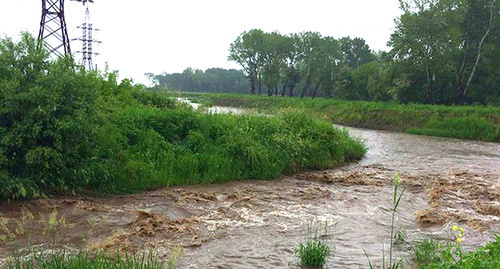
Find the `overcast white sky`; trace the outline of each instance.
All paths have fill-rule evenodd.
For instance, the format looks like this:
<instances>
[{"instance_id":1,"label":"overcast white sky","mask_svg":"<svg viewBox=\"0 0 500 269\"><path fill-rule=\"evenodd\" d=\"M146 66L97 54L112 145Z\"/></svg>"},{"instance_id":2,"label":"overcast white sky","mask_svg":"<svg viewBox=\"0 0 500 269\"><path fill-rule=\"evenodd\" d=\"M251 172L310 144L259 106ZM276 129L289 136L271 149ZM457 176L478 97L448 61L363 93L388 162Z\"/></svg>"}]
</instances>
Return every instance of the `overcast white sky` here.
<instances>
[{"instance_id":1,"label":"overcast white sky","mask_svg":"<svg viewBox=\"0 0 500 269\"><path fill-rule=\"evenodd\" d=\"M258 28L267 31L278 31L284 34L306 31L318 31L323 35L338 38L347 36L364 38L373 50L387 50L386 44L394 28L394 19L400 15L398 0L248 0L244 1L238 0L178 0L174 1L162 0L95 0L91 7L91 17L95 27L102 30L94 36L105 43L95 46L95 51L101 54L93 59L101 70L107 61L111 70L119 70L121 78L132 78L137 82L147 83L143 73L181 72L188 67L204 70L211 67L240 68L235 64L227 61L229 46L242 31ZM18 38L21 31L28 31L37 36L41 14L41 0L16 0L3 2L0 11L0 35ZM66 0L66 18L70 38L81 37L81 30L75 27L83 22L84 12L83 4ZM71 45L73 51L81 50L81 44L74 40Z\"/></svg>"}]
</instances>

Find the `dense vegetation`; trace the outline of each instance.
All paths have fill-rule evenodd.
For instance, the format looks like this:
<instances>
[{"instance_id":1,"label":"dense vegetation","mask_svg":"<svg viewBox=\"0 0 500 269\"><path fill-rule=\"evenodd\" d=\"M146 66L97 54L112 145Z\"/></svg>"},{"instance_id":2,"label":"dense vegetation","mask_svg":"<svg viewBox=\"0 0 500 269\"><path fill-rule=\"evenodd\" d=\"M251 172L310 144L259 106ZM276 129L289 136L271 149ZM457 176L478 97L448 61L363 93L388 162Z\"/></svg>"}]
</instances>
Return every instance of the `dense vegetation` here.
<instances>
[{"instance_id":1,"label":"dense vegetation","mask_svg":"<svg viewBox=\"0 0 500 269\"><path fill-rule=\"evenodd\" d=\"M323 98L311 99L266 97L262 96L227 94L210 94L208 95L198 95L199 101L209 105L244 107L257 109L265 113L269 113L292 108L311 113L316 117L330 121L334 123L349 126L428 135L500 142L500 107L426 105L390 103L386 102L354 101L347 101Z\"/></svg>"},{"instance_id":2,"label":"dense vegetation","mask_svg":"<svg viewBox=\"0 0 500 269\"><path fill-rule=\"evenodd\" d=\"M201 114L167 98L160 94L145 90L143 86L134 86L127 79L118 84L116 73L86 72L68 57L52 62L47 60L47 55L38 51L34 38L25 33L18 44L7 38L0 41L0 185L0 199L35 197L56 192L60 193L89 192L114 193L135 191L173 185L245 179L267 179L305 169L333 167L342 163L360 158L365 152L364 146L358 141L352 140L345 131L334 129L328 123L315 120L304 114L286 113L274 118L262 117Z\"/></svg>"},{"instance_id":3,"label":"dense vegetation","mask_svg":"<svg viewBox=\"0 0 500 269\"><path fill-rule=\"evenodd\" d=\"M164 88L174 89L179 91L188 92L224 93L238 93L247 92L250 85L244 73L238 70L228 70L220 68L211 68L204 71L202 70L193 70L192 68L188 68L181 73L176 73L170 74L164 73L160 75L156 75L149 73L145 74L151 81L151 83Z\"/></svg>"},{"instance_id":4,"label":"dense vegetation","mask_svg":"<svg viewBox=\"0 0 500 269\"><path fill-rule=\"evenodd\" d=\"M245 93L290 96L329 96L350 100L396 101L404 103L451 104L500 104L500 70L497 66L500 59L500 1L490 0L400 0L403 13L396 21L395 31L388 43L391 48L389 52L373 52L362 38L354 38L346 37L338 39L315 32L306 32L284 35L277 32L266 32L256 29L243 32L230 46L229 59L239 64L250 82L245 88L234 88L232 93ZM173 88L178 90L209 92L197 86ZM227 88L222 92L230 92Z\"/></svg>"}]
</instances>

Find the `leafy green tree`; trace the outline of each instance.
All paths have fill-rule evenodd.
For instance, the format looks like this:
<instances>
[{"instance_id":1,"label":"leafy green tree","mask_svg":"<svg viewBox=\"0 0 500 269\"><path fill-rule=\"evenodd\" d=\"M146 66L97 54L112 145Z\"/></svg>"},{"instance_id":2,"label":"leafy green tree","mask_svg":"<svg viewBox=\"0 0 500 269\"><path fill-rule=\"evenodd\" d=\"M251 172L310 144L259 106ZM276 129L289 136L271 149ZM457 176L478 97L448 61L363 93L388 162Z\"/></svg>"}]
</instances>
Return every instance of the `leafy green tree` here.
<instances>
[{"instance_id":1,"label":"leafy green tree","mask_svg":"<svg viewBox=\"0 0 500 269\"><path fill-rule=\"evenodd\" d=\"M266 33L264 40L264 49L262 54L263 62L263 77L268 90L268 94L270 97L273 93L278 96L278 86L281 72L286 66L287 46L286 42L286 38L277 32L273 32L271 33Z\"/></svg>"},{"instance_id":2,"label":"leafy green tree","mask_svg":"<svg viewBox=\"0 0 500 269\"><path fill-rule=\"evenodd\" d=\"M283 86L281 94L284 97L288 87L289 96L293 96L294 90L301 79L299 70L298 69L299 61L301 53L300 50L300 36L297 34L292 34L285 37L283 41L285 49L284 48L285 57L284 59L286 67L282 68L282 76Z\"/></svg>"},{"instance_id":3,"label":"leafy green tree","mask_svg":"<svg viewBox=\"0 0 500 269\"><path fill-rule=\"evenodd\" d=\"M315 83L319 78L319 71L322 59L320 58L325 55L322 52L321 44L323 40L321 34L317 32L304 32L299 34L301 41L299 47L301 53L299 58L300 60L300 67L301 77L303 78L301 95L299 96L304 97L309 92Z\"/></svg>"},{"instance_id":4,"label":"leafy green tree","mask_svg":"<svg viewBox=\"0 0 500 269\"><path fill-rule=\"evenodd\" d=\"M204 71L196 69L188 68L182 74L178 73L170 74L164 72L164 73L154 76L158 79L160 87L165 87L176 90L190 92L214 92L237 93L247 93L250 86L245 74L241 71L232 69L228 70L220 68L211 68Z\"/></svg>"},{"instance_id":5,"label":"leafy green tree","mask_svg":"<svg viewBox=\"0 0 500 269\"><path fill-rule=\"evenodd\" d=\"M422 88L414 90L427 92L425 102L432 103L436 102L443 103L464 103L468 98L470 91L484 89L481 85L485 79L486 68L484 70L485 53L490 53L489 57L498 57L487 48L494 42L495 29L498 19L499 3L495 0L400 0L401 6L404 13L397 21L396 32L392 35L390 43L397 61L410 63L414 64L414 71L409 70L410 76L426 78ZM475 94L479 102L485 99L485 94Z\"/></svg>"},{"instance_id":6,"label":"leafy green tree","mask_svg":"<svg viewBox=\"0 0 500 269\"><path fill-rule=\"evenodd\" d=\"M264 62L263 55L265 38L265 34L262 30L254 29L247 32L243 32L230 46L230 51L229 60L235 61L242 66L244 72L248 77L250 81L252 94L256 93L260 94L261 90L262 70Z\"/></svg>"}]
</instances>

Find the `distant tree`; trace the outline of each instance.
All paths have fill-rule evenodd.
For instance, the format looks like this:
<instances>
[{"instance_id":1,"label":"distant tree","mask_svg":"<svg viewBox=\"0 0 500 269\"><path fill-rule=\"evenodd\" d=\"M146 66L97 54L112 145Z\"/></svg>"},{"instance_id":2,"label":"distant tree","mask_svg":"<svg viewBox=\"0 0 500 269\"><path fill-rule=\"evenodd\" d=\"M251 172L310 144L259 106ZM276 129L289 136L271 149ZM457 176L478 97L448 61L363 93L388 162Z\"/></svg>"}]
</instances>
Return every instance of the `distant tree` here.
<instances>
[{"instance_id":1,"label":"distant tree","mask_svg":"<svg viewBox=\"0 0 500 269\"><path fill-rule=\"evenodd\" d=\"M300 50L300 36L297 34L292 34L285 37L283 41L284 51L284 63L285 65L282 70L282 82L283 86L281 94L284 97L288 87L289 96L293 96L294 89L300 81L301 79L300 73L298 69L298 66L300 62L301 51Z\"/></svg>"},{"instance_id":2,"label":"distant tree","mask_svg":"<svg viewBox=\"0 0 500 269\"><path fill-rule=\"evenodd\" d=\"M154 73L147 73L143 74L147 77L149 84L149 88L153 88L152 87L158 84L158 79L156 77Z\"/></svg>"},{"instance_id":3,"label":"distant tree","mask_svg":"<svg viewBox=\"0 0 500 269\"><path fill-rule=\"evenodd\" d=\"M304 32L299 34L300 40L299 51L300 49L300 67L301 77L303 78L301 96L302 97L306 96L311 90L311 88L319 78L319 69L321 65L320 62L322 61L321 57L324 55L321 50L322 37L320 33L316 32Z\"/></svg>"},{"instance_id":4,"label":"distant tree","mask_svg":"<svg viewBox=\"0 0 500 269\"><path fill-rule=\"evenodd\" d=\"M205 71L191 68L187 68L181 73L174 73L172 74L164 73L155 76L159 82L160 86L181 91L192 92L209 92L216 93L214 92L229 93L248 93L250 86L245 74L241 71L232 69L228 70L220 68L210 68Z\"/></svg>"},{"instance_id":5,"label":"distant tree","mask_svg":"<svg viewBox=\"0 0 500 269\"><path fill-rule=\"evenodd\" d=\"M376 57L370 49L365 40L361 38L356 38L352 39L348 36L340 39L340 45L342 50L344 63L351 69L356 69L362 65L376 60Z\"/></svg>"}]
</instances>

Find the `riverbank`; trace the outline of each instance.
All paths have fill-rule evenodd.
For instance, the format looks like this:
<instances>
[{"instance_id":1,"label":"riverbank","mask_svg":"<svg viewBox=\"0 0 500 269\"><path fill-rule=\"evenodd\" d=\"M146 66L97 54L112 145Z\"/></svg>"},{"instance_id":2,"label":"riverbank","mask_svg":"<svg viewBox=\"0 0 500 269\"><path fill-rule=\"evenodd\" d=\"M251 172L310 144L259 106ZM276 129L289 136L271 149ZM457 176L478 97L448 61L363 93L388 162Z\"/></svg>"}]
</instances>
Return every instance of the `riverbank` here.
<instances>
[{"instance_id":1,"label":"riverbank","mask_svg":"<svg viewBox=\"0 0 500 269\"><path fill-rule=\"evenodd\" d=\"M0 259L27 245L28 237L35 249L48 247L47 242L72 250L103 250L114 253L117 248L123 253L140 253L153 249L161 260L171 256L176 247L184 252L184 257L179 257L179 268L300 268L294 251L307 235L308 224L313 220L327 222L329 230L327 237L329 245L336 250L328 260L327 268L369 268L365 250L373 264L382 265L382 254L388 250L394 174L401 171L402 187L408 188L400 204L396 226L401 239L396 247L395 258L404 258L405 268L414 268L413 245L430 237L444 246L454 240L450 233L454 225L466 228L461 245L465 253L496 239L490 232L499 230L498 202L500 201L498 179L500 175L500 144L439 138L353 128L346 128L351 135L364 141L370 150L362 161L333 170L304 173L267 181L240 181L172 187L128 195L93 198L64 198L0 204L0 210L12 231L19 227L16 221L25 219L32 212L36 220L21 222L27 234L0 246ZM41 219L48 220L55 212L57 234L43 232L47 227ZM428 263L436 259L429 255Z\"/></svg>"},{"instance_id":2,"label":"riverbank","mask_svg":"<svg viewBox=\"0 0 500 269\"><path fill-rule=\"evenodd\" d=\"M263 113L273 113L285 109L297 109L311 114L318 118L331 121L333 123L347 126L379 130L385 130L425 135L495 142L500 142L500 107L464 106L425 105L409 104L401 104L381 102L349 101L320 98L312 99L306 98L272 97L236 94L186 94L207 105L239 107L255 109Z\"/></svg>"}]
</instances>

